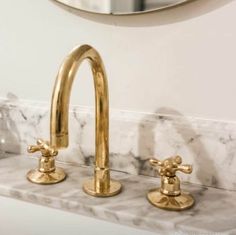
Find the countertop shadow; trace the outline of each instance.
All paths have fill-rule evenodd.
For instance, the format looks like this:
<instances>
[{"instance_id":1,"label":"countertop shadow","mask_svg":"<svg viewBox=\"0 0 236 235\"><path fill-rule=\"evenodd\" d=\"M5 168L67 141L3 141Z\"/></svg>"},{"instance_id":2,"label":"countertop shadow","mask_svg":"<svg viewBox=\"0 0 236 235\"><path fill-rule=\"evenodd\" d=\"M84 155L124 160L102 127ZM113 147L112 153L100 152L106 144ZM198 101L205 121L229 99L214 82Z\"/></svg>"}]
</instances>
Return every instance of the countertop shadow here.
<instances>
[{"instance_id":1,"label":"countertop shadow","mask_svg":"<svg viewBox=\"0 0 236 235\"><path fill-rule=\"evenodd\" d=\"M172 122L172 128L180 135L184 142L187 148L192 152L194 157L194 161L198 166L195 171L196 176L199 181L202 185L209 186L217 187L218 181L218 172L215 166L214 160L210 157L207 149L205 145L202 141L198 133L196 132L187 118L175 109L168 107L161 107L155 111L156 117L156 122L148 122L146 121L148 117L144 117L143 121L140 122L139 129L139 154L140 158L145 160L141 168L139 173L145 175L146 171L150 172L150 167L147 166L147 157L160 157L154 155L156 142L155 144L155 126L167 121ZM173 120L177 118L181 118L182 125L181 126ZM174 154L179 155L178 149L177 147ZM186 156L182 156L185 163ZM171 152L169 156L173 155ZM184 132L183 129L183 124L184 126ZM159 156L162 158L164 156Z\"/></svg>"}]
</instances>

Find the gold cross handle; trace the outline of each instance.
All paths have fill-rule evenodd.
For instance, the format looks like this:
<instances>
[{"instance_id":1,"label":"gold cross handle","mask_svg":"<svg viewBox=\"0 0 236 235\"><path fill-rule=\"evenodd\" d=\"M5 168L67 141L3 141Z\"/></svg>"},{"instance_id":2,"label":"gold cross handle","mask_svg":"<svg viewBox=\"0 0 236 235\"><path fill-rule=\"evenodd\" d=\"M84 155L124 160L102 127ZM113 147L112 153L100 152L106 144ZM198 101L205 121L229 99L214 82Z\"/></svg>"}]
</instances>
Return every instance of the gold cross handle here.
<instances>
[{"instance_id":1,"label":"gold cross handle","mask_svg":"<svg viewBox=\"0 0 236 235\"><path fill-rule=\"evenodd\" d=\"M62 169L55 166L55 156L57 156L58 152L56 149L50 146L49 141L45 141L41 139L38 139L36 145L30 145L26 150L30 153L34 153L40 151L41 155L39 159L39 163L38 168L30 170L27 175L28 180L29 180L34 183L41 184L52 184L57 183L65 179L66 175Z\"/></svg>"}]
</instances>

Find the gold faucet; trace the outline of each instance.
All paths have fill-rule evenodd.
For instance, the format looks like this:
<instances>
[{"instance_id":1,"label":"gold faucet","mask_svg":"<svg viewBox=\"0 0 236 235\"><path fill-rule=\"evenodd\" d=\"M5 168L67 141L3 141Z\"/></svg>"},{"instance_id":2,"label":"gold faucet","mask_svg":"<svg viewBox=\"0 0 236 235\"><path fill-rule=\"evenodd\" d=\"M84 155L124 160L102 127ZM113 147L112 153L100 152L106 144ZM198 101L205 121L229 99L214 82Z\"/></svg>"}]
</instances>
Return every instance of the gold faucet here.
<instances>
[{"instance_id":1,"label":"gold faucet","mask_svg":"<svg viewBox=\"0 0 236 235\"><path fill-rule=\"evenodd\" d=\"M95 159L94 178L85 182L82 189L88 194L93 196L104 197L112 196L118 194L121 190L121 184L117 181L110 180L109 157L109 115L108 92L108 88L106 75L103 63L101 58L97 51L92 47L88 45L82 45L82 46L75 48L66 58L61 66L55 83L52 97L50 127L50 144L51 148L56 149L64 148L68 147L69 142L68 137L68 125L69 103L72 85L77 71L81 63L86 59L90 62L94 80L96 108L96 142L95 140L96 148ZM58 182L62 181L65 177L60 176ZM36 171L40 171L39 167ZM55 179L54 181L50 183L55 183ZM33 182L38 183L34 180Z\"/></svg>"},{"instance_id":2,"label":"gold faucet","mask_svg":"<svg viewBox=\"0 0 236 235\"><path fill-rule=\"evenodd\" d=\"M189 175L192 171L192 166L187 164L185 165L181 165L183 159L179 156L174 156L176 157L171 157L166 159L162 161L157 159L150 159L149 161L152 166L158 170L161 177L161 187L152 189L148 192L147 197L150 203L157 207L162 208L160 209L175 210L180 211L192 207L194 204L194 200L192 196L188 193L181 190L180 185L180 181L176 174L177 171L180 171Z\"/></svg>"}]
</instances>

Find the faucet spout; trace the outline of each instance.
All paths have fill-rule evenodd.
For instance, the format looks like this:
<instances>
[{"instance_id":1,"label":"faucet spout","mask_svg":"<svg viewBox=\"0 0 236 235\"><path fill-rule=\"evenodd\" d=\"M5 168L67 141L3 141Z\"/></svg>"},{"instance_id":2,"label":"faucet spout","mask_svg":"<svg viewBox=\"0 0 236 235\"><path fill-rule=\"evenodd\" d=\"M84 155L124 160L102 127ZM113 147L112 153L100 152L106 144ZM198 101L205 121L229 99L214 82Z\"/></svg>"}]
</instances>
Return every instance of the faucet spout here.
<instances>
[{"instance_id":1,"label":"faucet spout","mask_svg":"<svg viewBox=\"0 0 236 235\"><path fill-rule=\"evenodd\" d=\"M110 180L109 157L109 113L108 90L107 78L102 60L98 52L92 47L88 45L82 45L82 46L75 48L66 58L61 66L55 83L52 97L51 108L50 131L50 145L57 149L68 147L69 143L68 122L69 108L69 104L72 85L77 71L81 63L86 59L90 62L94 80L95 95L96 109L95 108L96 116L96 134L95 143L96 147L95 160L94 179L85 182L83 189L87 193L94 196L99 196L103 197L117 195L121 190L121 185L119 182Z\"/></svg>"}]
</instances>

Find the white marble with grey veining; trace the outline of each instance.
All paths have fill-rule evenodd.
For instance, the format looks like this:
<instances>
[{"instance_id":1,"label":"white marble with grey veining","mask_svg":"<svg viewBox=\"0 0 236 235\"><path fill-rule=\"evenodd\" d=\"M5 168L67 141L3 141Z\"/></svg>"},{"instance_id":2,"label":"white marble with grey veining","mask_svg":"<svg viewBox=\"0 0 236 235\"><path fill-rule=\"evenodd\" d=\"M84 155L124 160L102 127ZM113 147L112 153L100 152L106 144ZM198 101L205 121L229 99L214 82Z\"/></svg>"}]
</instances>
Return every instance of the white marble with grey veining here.
<instances>
[{"instance_id":1,"label":"white marble with grey veining","mask_svg":"<svg viewBox=\"0 0 236 235\"><path fill-rule=\"evenodd\" d=\"M68 175L67 179L59 184L51 185L40 185L34 184L26 180L25 174L29 169L34 168L37 163L36 159L18 155L8 155L0 161L0 195L9 197L33 203L63 210L96 218L120 224L127 225L141 229L152 231L159 234L171 235L175 234L182 235L201 235L205 234L210 235L232 235L236 234L236 215L235 211L236 205L236 192L190 184L183 185L183 189L192 193L196 200L195 206L191 209L180 212L166 211L154 207L146 200L146 194L149 189L159 186L159 179L145 176L137 176L120 172L112 172L112 177L122 183L123 187L122 193L116 196L108 198L97 198L89 196L83 192L82 185L85 179L92 176L93 171L91 167L81 167L63 164L60 166L64 168Z\"/></svg>"},{"instance_id":2,"label":"white marble with grey veining","mask_svg":"<svg viewBox=\"0 0 236 235\"><path fill-rule=\"evenodd\" d=\"M143 174L141 175L153 176L155 173L150 167L148 163L149 156L158 156L161 158L168 156L177 154L182 156L185 163L193 164L194 170L191 175L187 175L179 174L182 179L186 181L203 185L232 190L236 190L236 122L226 122L214 120L207 120L199 118L181 116L177 111L169 109L160 109L153 113L143 113L115 110L110 110L110 164L112 169L136 175ZM34 144L37 138L49 139L49 128L50 104L22 100L18 100L14 95L9 95L8 99L0 99L0 152L17 153L25 154L27 145ZM95 147L94 140L94 134L95 130L94 121L94 109L86 107L71 106L70 121L70 146L65 150L60 151L58 160L76 165L93 165Z\"/></svg>"}]
</instances>

